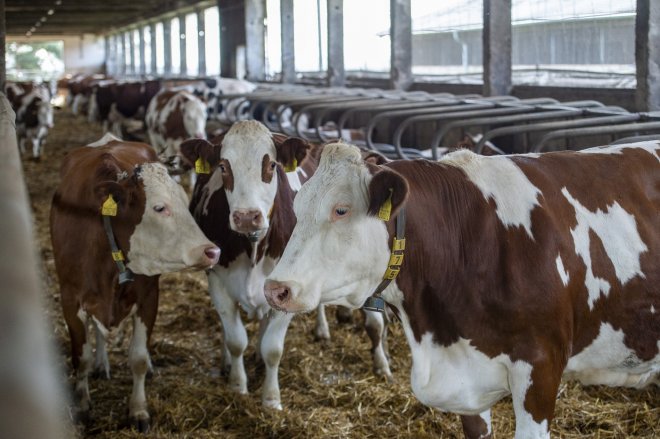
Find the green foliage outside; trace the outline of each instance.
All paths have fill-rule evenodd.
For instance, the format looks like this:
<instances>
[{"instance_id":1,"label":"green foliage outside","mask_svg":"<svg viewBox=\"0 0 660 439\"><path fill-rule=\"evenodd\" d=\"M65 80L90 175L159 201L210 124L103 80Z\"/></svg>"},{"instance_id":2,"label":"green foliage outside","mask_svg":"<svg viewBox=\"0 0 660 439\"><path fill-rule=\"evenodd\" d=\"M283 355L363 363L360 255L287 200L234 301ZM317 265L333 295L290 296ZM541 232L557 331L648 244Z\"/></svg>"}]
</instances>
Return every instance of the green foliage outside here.
<instances>
[{"instance_id":1,"label":"green foliage outside","mask_svg":"<svg viewBox=\"0 0 660 439\"><path fill-rule=\"evenodd\" d=\"M6 45L6 63L8 80L47 80L58 76L62 74L64 70L63 57L63 41L44 41L42 42L11 42Z\"/></svg>"}]
</instances>

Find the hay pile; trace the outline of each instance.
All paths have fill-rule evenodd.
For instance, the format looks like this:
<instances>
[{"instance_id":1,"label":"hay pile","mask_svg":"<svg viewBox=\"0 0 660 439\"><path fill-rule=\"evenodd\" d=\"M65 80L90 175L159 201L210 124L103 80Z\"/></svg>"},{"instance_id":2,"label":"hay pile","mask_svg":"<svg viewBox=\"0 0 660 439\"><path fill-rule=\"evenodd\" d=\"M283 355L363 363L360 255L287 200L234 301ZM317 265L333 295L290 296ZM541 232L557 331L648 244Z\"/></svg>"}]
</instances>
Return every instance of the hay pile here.
<instances>
[{"instance_id":1,"label":"hay pile","mask_svg":"<svg viewBox=\"0 0 660 439\"><path fill-rule=\"evenodd\" d=\"M368 338L359 325L339 325L330 317L332 340L317 343L313 339L314 315L294 317L287 339L279 376L284 412L274 412L261 409L260 388L264 369L255 359L256 322L248 324L250 343L245 360L249 383L249 396L238 396L227 390L226 377L220 374L220 322L206 291L206 277L199 273L162 276L161 303L151 346L154 374L147 380L146 389L152 421L151 438L260 438L264 437L303 438L463 437L458 416L434 411L421 405L411 393L409 381L410 355L399 323L390 324L390 352L395 383L388 383L372 374ZM660 391L656 386L641 391L598 387L584 388L574 383L564 383L561 388L552 429L552 437L573 438L596 437L603 438L660 437ZM48 139L41 162L24 161L32 207L35 213L37 239L43 262L46 303L63 378L70 389L73 382L69 358L68 336L61 313L48 227L48 215L51 197L58 180L59 163L68 149L94 141L102 135L99 127L90 125L82 118L75 119L66 109L56 113L56 124ZM122 342L109 346L112 380L90 379L93 423L85 430L79 428L78 437L117 438L137 438L143 436L125 427L128 397L131 391L131 376L126 360L130 330ZM512 437L515 426L511 404L508 398L493 408L493 426L497 438Z\"/></svg>"}]
</instances>

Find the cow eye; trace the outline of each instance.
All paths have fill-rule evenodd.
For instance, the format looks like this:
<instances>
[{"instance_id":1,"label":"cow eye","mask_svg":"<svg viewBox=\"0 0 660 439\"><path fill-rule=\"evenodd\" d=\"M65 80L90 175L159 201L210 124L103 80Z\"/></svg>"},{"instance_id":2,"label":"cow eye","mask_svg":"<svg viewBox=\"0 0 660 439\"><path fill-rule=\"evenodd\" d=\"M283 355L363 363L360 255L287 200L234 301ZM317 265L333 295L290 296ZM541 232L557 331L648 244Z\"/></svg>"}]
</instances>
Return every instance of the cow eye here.
<instances>
[{"instance_id":1,"label":"cow eye","mask_svg":"<svg viewBox=\"0 0 660 439\"><path fill-rule=\"evenodd\" d=\"M220 165L219 163L219 168L223 174L224 172L225 174L226 170L225 165L221 163Z\"/></svg>"},{"instance_id":2,"label":"cow eye","mask_svg":"<svg viewBox=\"0 0 660 439\"><path fill-rule=\"evenodd\" d=\"M348 208L344 207L339 207L335 209L335 215L339 217L344 216L348 213Z\"/></svg>"},{"instance_id":3,"label":"cow eye","mask_svg":"<svg viewBox=\"0 0 660 439\"><path fill-rule=\"evenodd\" d=\"M163 205L156 205L152 208L158 213L163 213L165 210L165 206Z\"/></svg>"},{"instance_id":4,"label":"cow eye","mask_svg":"<svg viewBox=\"0 0 660 439\"><path fill-rule=\"evenodd\" d=\"M276 167L276 162L272 161L274 162L271 162L270 167L273 171Z\"/></svg>"}]
</instances>

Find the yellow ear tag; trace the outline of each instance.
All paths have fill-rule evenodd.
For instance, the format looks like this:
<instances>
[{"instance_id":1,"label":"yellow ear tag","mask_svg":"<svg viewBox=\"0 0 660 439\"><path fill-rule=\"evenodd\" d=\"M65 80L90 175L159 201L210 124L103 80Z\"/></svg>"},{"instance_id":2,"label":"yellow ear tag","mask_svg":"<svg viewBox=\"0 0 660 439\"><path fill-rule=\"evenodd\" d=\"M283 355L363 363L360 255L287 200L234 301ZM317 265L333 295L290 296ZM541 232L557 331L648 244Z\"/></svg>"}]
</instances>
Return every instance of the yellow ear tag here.
<instances>
[{"instance_id":1,"label":"yellow ear tag","mask_svg":"<svg viewBox=\"0 0 660 439\"><path fill-rule=\"evenodd\" d=\"M392 205L392 200L391 202L393 189L391 188L389 189L390 193L389 196L381 206L378 213L378 217L382 220L385 221L389 221L391 215Z\"/></svg>"},{"instance_id":2,"label":"yellow ear tag","mask_svg":"<svg viewBox=\"0 0 660 439\"><path fill-rule=\"evenodd\" d=\"M285 172L293 172L297 169L298 163L296 158L294 156L292 164L290 166L286 166L285 168Z\"/></svg>"},{"instance_id":3,"label":"yellow ear tag","mask_svg":"<svg viewBox=\"0 0 660 439\"><path fill-rule=\"evenodd\" d=\"M102 206L102 215L105 216L116 216L117 214L117 204L114 200L112 194L109 194L108 197Z\"/></svg>"},{"instance_id":4,"label":"yellow ear tag","mask_svg":"<svg viewBox=\"0 0 660 439\"><path fill-rule=\"evenodd\" d=\"M200 157L196 160L195 165L195 172L198 174L210 174L210 166L209 162Z\"/></svg>"}]
</instances>

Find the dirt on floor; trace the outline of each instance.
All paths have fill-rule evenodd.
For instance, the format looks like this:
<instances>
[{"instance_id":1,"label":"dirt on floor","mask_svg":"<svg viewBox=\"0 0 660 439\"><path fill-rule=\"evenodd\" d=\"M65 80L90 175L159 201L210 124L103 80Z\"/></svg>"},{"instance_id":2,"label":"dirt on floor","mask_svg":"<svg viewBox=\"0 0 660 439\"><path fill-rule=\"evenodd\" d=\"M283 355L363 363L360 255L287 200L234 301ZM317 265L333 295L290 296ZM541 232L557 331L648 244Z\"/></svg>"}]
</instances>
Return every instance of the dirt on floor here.
<instances>
[{"instance_id":1,"label":"dirt on floor","mask_svg":"<svg viewBox=\"0 0 660 439\"><path fill-rule=\"evenodd\" d=\"M145 386L151 417L151 429L146 438L384 438L463 437L458 416L439 412L423 406L412 394L409 381L410 353L399 323L389 323L389 340L394 384L373 375L371 368L370 344L361 324L361 316L356 311L354 324L338 324L330 315L331 341L316 342L313 337L314 315L296 316L290 326L280 369L280 382L283 412L263 409L260 402L260 386L263 379L263 366L256 361L254 348L258 324L247 323L250 344L245 360L249 383L249 395L232 394L227 385L227 377L220 372L221 324L207 293L206 276L202 273L162 275L160 308L151 343L151 352L154 369ZM59 163L69 150L96 140L102 136L101 128L62 108L55 115L55 127L48 136L41 161L36 163L25 157L23 161L36 227L36 244L42 258L44 295L62 379L69 390L73 384L67 332L61 312L48 226L50 201L58 181ZM657 386L640 390L585 387L573 382L561 384L551 436L565 438L660 438L660 390ZM110 341L109 352L112 379L90 379L92 423L76 429L78 437L115 438L137 438L145 436L127 426L127 401L131 391L132 378L127 363L128 335ZM515 425L510 399L505 399L493 407L493 428L498 438L513 437Z\"/></svg>"}]
</instances>

